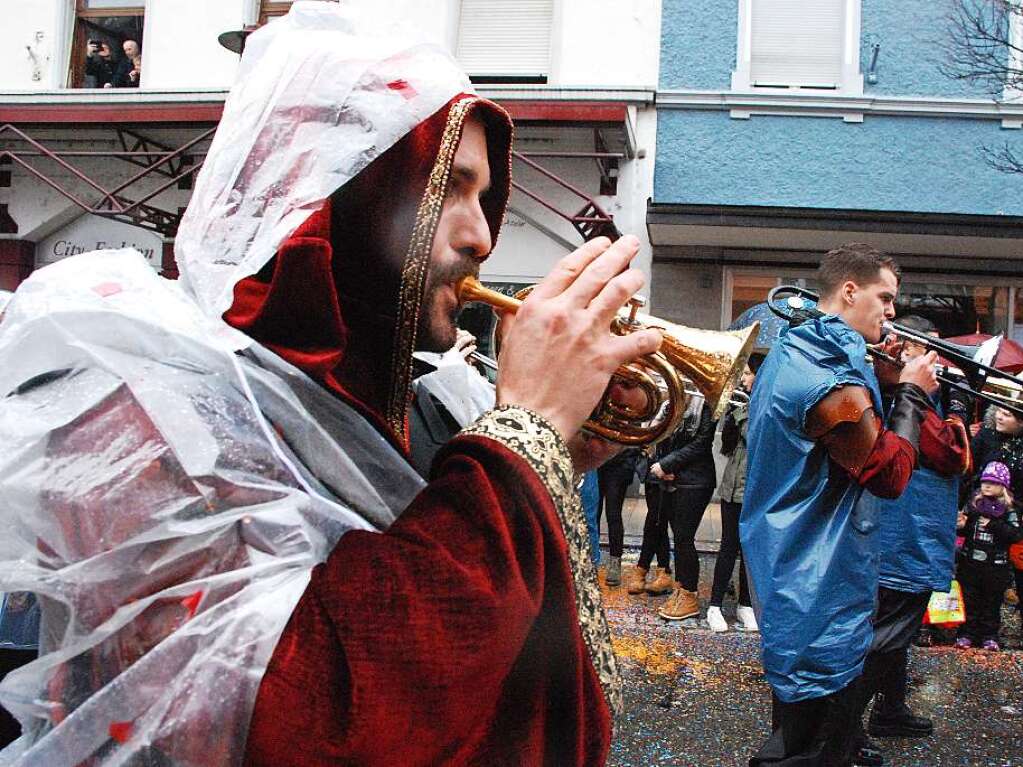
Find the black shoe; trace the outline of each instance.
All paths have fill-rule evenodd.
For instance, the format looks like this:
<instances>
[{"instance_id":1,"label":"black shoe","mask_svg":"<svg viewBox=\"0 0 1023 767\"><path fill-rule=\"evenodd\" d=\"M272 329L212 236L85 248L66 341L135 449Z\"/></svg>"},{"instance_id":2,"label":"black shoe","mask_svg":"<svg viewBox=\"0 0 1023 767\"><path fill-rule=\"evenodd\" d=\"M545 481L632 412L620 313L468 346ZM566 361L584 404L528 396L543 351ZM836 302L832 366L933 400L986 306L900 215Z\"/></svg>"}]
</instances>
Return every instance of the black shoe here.
<instances>
[{"instance_id":1,"label":"black shoe","mask_svg":"<svg viewBox=\"0 0 1023 767\"><path fill-rule=\"evenodd\" d=\"M903 705L891 711L883 711L873 710L869 719L868 728L870 735L877 737L925 737L931 735L934 729L932 720L914 715L907 706Z\"/></svg>"},{"instance_id":2,"label":"black shoe","mask_svg":"<svg viewBox=\"0 0 1023 767\"><path fill-rule=\"evenodd\" d=\"M876 744L871 741L865 735L859 740L857 752L852 763L857 767L883 767L885 763L885 759L882 753Z\"/></svg>"}]
</instances>

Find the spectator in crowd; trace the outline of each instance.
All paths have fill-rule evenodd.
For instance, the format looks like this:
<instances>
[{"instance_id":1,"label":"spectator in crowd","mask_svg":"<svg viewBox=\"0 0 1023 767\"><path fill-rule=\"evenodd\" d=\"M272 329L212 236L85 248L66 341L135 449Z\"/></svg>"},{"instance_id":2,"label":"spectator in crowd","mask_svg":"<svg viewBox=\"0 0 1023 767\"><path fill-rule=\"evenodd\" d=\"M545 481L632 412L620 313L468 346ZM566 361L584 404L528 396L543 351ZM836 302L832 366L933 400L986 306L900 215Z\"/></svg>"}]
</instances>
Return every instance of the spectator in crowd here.
<instances>
[{"instance_id":1,"label":"spectator in crowd","mask_svg":"<svg viewBox=\"0 0 1023 767\"><path fill-rule=\"evenodd\" d=\"M599 487L608 531L609 561L606 571L606 583L610 586L620 586L622 578L621 561L624 545L624 527L622 514L626 493L634 477L637 464L643 453L638 448L629 448L598 468Z\"/></svg>"},{"instance_id":2,"label":"spectator in crowd","mask_svg":"<svg viewBox=\"0 0 1023 767\"><path fill-rule=\"evenodd\" d=\"M1023 498L1023 419L1005 408L990 408L984 419L983 426L972 440L971 445L974 465L979 470L992 461L1003 463L1008 467L1011 479L1009 489L1014 498ZM975 478L973 489L977 489L979 479Z\"/></svg>"},{"instance_id":3,"label":"spectator in crowd","mask_svg":"<svg viewBox=\"0 0 1023 767\"><path fill-rule=\"evenodd\" d=\"M141 53L139 43L133 39L127 39L123 43L124 58L118 62L112 81L112 87L138 87L141 70Z\"/></svg>"},{"instance_id":4,"label":"spectator in crowd","mask_svg":"<svg viewBox=\"0 0 1023 767\"><path fill-rule=\"evenodd\" d=\"M630 594L639 594L645 592L654 595L666 594L672 590L674 581L672 576L670 562L670 550L667 531L670 511L669 504L663 501L671 489L662 487L662 481L650 474L650 458L644 453L637 466L640 476L644 481L644 492L647 509L644 524L640 555L637 565L629 573L625 581L626 590ZM652 578L648 582L647 577L656 554L657 566ZM673 477L665 477L666 482Z\"/></svg>"},{"instance_id":5,"label":"spectator in crowd","mask_svg":"<svg viewBox=\"0 0 1023 767\"><path fill-rule=\"evenodd\" d=\"M37 657L40 621L40 612L38 602L33 594L25 592L0 594L0 682L10 673L32 661ZM18 738L21 733L21 725L5 708L0 707L0 749Z\"/></svg>"},{"instance_id":6,"label":"spectator in crowd","mask_svg":"<svg viewBox=\"0 0 1023 767\"><path fill-rule=\"evenodd\" d=\"M739 544L739 523L746 477L747 451L748 404L733 406L728 412L723 423L721 453L728 458L718 490L721 504L721 541L715 567L707 620L710 628L716 632L728 631L728 625L721 612L725 592L732 577L736 558L740 560L737 617L740 628L746 631L758 631L758 625L751 605L748 582ZM741 378L742 390L751 393L756 371L764 359L762 355L752 355Z\"/></svg>"},{"instance_id":7,"label":"spectator in crowd","mask_svg":"<svg viewBox=\"0 0 1023 767\"><path fill-rule=\"evenodd\" d=\"M590 556L595 568L599 566L601 557L600 550L599 533L600 493L596 469L584 473L579 489L583 510L585 516L590 546Z\"/></svg>"},{"instance_id":8,"label":"spectator in crowd","mask_svg":"<svg viewBox=\"0 0 1023 767\"><path fill-rule=\"evenodd\" d=\"M109 45L104 41L97 39L90 39L87 44L85 71L86 78L85 87L105 88L110 87L115 74L115 65Z\"/></svg>"},{"instance_id":9,"label":"spectator in crowd","mask_svg":"<svg viewBox=\"0 0 1023 767\"><path fill-rule=\"evenodd\" d=\"M672 595L658 612L665 620L682 620L699 615L698 586L700 563L695 547L695 535L714 491L716 479L712 448L716 422L712 417L712 410L701 398L693 397L679 429L670 437L657 445L654 462L650 468L650 476L661 483L654 488L660 495L660 524L670 524L675 548L675 583Z\"/></svg>"},{"instance_id":10,"label":"spectator in crowd","mask_svg":"<svg viewBox=\"0 0 1023 767\"><path fill-rule=\"evenodd\" d=\"M997 461L1005 464L1009 468L1011 480L1010 491L1015 499L1023 499L1023 418L1004 408L990 407L985 415L982 428L978 431L971 444L974 466L979 468L991 461ZM1018 600L1023 593L1023 557L1020 556L1019 547L1014 547L1010 552L1010 560L1013 568L1017 600L1017 607L1023 615L1023 604Z\"/></svg>"},{"instance_id":11,"label":"spectator in crowd","mask_svg":"<svg viewBox=\"0 0 1023 767\"><path fill-rule=\"evenodd\" d=\"M958 515L957 532L964 538L957 574L962 590L967 621L960 627L956 648L967 649L978 645L986 650L999 651L998 634L1001 621L1001 605L1011 576L1007 550L1009 545L1023 539L1010 488L1011 479L1009 468L1003 463L994 461L985 465L980 477L980 489Z\"/></svg>"}]
</instances>

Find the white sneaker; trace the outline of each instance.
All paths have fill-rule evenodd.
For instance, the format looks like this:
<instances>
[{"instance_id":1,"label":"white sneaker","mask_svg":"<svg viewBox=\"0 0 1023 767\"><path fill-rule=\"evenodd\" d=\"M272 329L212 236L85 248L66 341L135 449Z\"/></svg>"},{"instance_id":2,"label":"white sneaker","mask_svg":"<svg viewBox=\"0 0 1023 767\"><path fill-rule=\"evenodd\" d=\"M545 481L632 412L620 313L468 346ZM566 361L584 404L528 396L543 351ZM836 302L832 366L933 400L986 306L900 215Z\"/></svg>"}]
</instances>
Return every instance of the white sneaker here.
<instances>
[{"instance_id":1,"label":"white sneaker","mask_svg":"<svg viewBox=\"0 0 1023 767\"><path fill-rule=\"evenodd\" d=\"M714 606L709 606L707 612L706 619L712 631L720 633L727 632L729 627L721 612L720 607Z\"/></svg>"},{"instance_id":2,"label":"white sneaker","mask_svg":"<svg viewBox=\"0 0 1023 767\"><path fill-rule=\"evenodd\" d=\"M739 623L738 628L743 631L752 632L758 632L759 628L754 611L752 607L739 605L736 612L737 618Z\"/></svg>"}]
</instances>

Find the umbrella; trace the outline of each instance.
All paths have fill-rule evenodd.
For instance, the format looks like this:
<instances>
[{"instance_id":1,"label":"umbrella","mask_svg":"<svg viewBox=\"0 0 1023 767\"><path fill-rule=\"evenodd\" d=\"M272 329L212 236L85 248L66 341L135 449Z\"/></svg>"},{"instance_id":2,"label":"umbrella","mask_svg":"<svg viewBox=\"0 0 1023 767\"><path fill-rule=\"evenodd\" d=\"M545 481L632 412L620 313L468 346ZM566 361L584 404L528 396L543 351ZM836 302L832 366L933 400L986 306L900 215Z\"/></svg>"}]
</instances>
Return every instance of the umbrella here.
<instances>
[{"instance_id":1,"label":"umbrella","mask_svg":"<svg viewBox=\"0 0 1023 767\"><path fill-rule=\"evenodd\" d=\"M1023 345L1013 340L1001 337L992 366L1015 375L1023 371ZM944 339L953 343L966 346L977 346L995 337L981 332Z\"/></svg>"},{"instance_id":2,"label":"umbrella","mask_svg":"<svg viewBox=\"0 0 1023 767\"><path fill-rule=\"evenodd\" d=\"M758 350L765 351L770 349L788 327L788 322L774 313L766 302L755 305L748 309L732 322L727 330L741 330L750 326L755 322L760 322L760 329L755 344Z\"/></svg>"}]
</instances>

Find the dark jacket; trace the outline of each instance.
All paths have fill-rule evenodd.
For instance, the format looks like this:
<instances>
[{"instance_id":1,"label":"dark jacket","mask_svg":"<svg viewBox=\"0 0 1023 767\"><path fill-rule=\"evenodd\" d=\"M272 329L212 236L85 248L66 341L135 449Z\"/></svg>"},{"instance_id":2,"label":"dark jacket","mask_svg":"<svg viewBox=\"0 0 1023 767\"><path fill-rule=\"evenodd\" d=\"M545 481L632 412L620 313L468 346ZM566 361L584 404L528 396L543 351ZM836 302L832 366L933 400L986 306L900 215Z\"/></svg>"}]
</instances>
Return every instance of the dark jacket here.
<instances>
[{"instance_id":1,"label":"dark jacket","mask_svg":"<svg viewBox=\"0 0 1023 767\"><path fill-rule=\"evenodd\" d=\"M1023 531L1019 526L1019 518L1015 509L1010 509L1002 518L986 518L976 511L971 504L965 509L967 520L965 526L956 530L964 539L961 555L962 559L975 562L982 562L989 565L1008 567L1007 547L1023 539Z\"/></svg>"},{"instance_id":2,"label":"dark jacket","mask_svg":"<svg viewBox=\"0 0 1023 767\"><path fill-rule=\"evenodd\" d=\"M93 78L91 83L86 83L87 86L102 88L113 80L116 68L114 62L108 58L105 59L97 55L86 57L85 70L85 76Z\"/></svg>"},{"instance_id":3,"label":"dark jacket","mask_svg":"<svg viewBox=\"0 0 1023 767\"><path fill-rule=\"evenodd\" d=\"M712 418L712 410L705 405L698 411L689 411L681 425L672 436L658 444L653 462L658 462L666 474L673 474L675 479L665 484L676 487L713 487L717 484L712 448L716 422Z\"/></svg>"},{"instance_id":4,"label":"dark jacket","mask_svg":"<svg viewBox=\"0 0 1023 767\"><path fill-rule=\"evenodd\" d=\"M134 68L134 63L130 58L124 57L118 60L111 82L112 86L117 88L132 87L138 87L138 80L132 80L130 74Z\"/></svg>"},{"instance_id":5,"label":"dark jacket","mask_svg":"<svg viewBox=\"0 0 1023 767\"><path fill-rule=\"evenodd\" d=\"M733 406L729 410L723 423L721 437L721 454L729 459L724 469L718 490L721 500L739 504L743 502L746 478L748 453L747 444L747 437L749 410L748 406Z\"/></svg>"}]
</instances>

